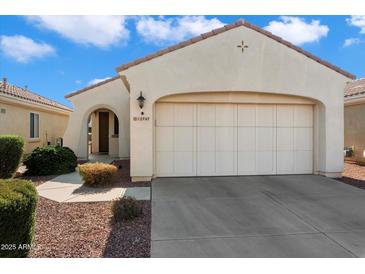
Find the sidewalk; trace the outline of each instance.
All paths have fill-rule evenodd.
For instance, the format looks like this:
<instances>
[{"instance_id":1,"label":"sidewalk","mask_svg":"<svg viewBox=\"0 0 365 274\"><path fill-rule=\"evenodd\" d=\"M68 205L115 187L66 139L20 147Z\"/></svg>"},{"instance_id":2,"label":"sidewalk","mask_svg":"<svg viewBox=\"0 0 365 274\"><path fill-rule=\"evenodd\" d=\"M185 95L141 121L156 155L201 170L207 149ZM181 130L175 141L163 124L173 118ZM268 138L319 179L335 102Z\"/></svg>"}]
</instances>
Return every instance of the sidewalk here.
<instances>
[{"instance_id":1,"label":"sidewalk","mask_svg":"<svg viewBox=\"0 0 365 274\"><path fill-rule=\"evenodd\" d=\"M84 186L81 178L78 172L76 171L71 173L61 175L38 186L37 189L40 196L54 201L67 203L76 202L90 202L111 201L117 198L125 196L130 196L135 198L138 200L150 200L150 187L136 187L128 188L116 187L94 188Z\"/></svg>"}]
</instances>

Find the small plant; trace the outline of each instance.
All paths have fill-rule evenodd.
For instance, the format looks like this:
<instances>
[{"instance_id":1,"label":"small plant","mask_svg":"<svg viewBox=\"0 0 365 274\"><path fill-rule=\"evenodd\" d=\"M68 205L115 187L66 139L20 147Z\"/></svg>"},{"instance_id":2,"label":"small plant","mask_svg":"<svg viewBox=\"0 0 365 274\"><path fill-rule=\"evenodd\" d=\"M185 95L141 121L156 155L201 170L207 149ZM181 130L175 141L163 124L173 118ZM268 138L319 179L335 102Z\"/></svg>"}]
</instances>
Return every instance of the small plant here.
<instances>
[{"instance_id":1,"label":"small plant","mask_svg":"<svg viewBox=\"0 0 365 274\"><path fill-rule=\"evenodd\" d=\"M117 222L125 220L130 220L141 215L143 211L141 205L135 198L127 196L124 196L114 201L112 209L113 213L113 222Z\"/></svg>"},{"instance_id":2,"label":"small plant","mask_svg":"<svg viewBox=\"0 0 365 274\"><path fill-rule=\"evenodd\" d=\"M35 212L38 199L38 196L35 188L31 181L16 179L0 179L0 242L2 246L0 250L0 257L26 257L30 250L34 234Z\"/></svg>"},{"instance_id":3,"label":"small plant","mask_svg":"<svg viewBox=\"0 0 365 274\"><path fill-rule=\"evenodd\" d=\"M85 164L79 165L79 172L81 176L83 179L85 185L94 187L98 186L102 186L109 185L117 181L117 167L113 165L109 164L101 163L87 163Z\"/></svg>"},{"instance_id":4,"label":"small plant","mask_svg":"<svg viewBox=\"0 0 365 274\"><path fill-rule=\"evenodd\" d=\"M22 157L24 144L24 140L21 136L11 135L1 135L0 138L0 178L4 179L13 177L13 176L17 169L20 163Z\"/></svg>"},{"instance_id":5,"label":"small plant","mask_svg":"<svg viewBox=\"0 0 365 274\"><path fill-rule=\"evenodd\" d=\"M77 158L73 151L66 147L57 146L49 145L51 146L39 147L34 149L24 162L27 168L26 175L55 175L73 172L77 166Z\"/></svg>"}]
</instances>

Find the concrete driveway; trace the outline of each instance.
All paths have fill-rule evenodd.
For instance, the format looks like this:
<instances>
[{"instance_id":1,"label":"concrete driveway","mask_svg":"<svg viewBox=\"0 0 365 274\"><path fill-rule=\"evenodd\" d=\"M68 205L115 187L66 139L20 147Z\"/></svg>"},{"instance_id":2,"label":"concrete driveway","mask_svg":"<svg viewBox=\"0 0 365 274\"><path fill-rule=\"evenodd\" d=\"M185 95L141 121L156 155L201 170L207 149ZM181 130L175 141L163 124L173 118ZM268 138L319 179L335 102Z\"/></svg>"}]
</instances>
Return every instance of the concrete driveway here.
<instances>
[{"instance_id":1,"label":"concrete driveway","mask_svg":"<svg viewBox=\"0 0 365 274\"><path fill-rule=\"evenodd\" d=\"M201 178L159 178L152 182L152 223L151 234L152 242L151 257L365 257L365 191L325 177L310 175L290 176L207 177Z\"/></svg>"}]
</instances>

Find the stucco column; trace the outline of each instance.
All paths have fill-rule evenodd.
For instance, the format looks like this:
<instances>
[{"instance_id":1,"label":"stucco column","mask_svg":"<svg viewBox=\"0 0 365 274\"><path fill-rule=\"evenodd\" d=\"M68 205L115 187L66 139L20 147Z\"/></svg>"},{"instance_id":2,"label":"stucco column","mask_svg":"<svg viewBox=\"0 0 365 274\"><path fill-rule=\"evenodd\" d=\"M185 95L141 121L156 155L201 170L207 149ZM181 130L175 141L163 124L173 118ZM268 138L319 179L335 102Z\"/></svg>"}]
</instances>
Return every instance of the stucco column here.
<instances>
[{"instance_id":1,"label":"stucco column","mask_svg":"<svg viewBox=\"0 0 365 274\"><path fill-rule=\"evenodd\" d=\"M324 165L320 170L320 174L330 177L340 177L343 170L344 160L343 152L344 144L344 112L343 108L338 108L337 104L326 106L325 113L325 139L325 158Z\"/></svg>"},{"instance_id":2,"label":"stucco column","mask_svg":"<svg viewBox=\"0 0 365 274\"><path fill-rule=\"evenodd\" d=\"M130 111L131 115L130 120L130 156L131 165L130 170L133 183L134 182L145 181L149 181L153 175L153 142L154 138L153 133L153 103L150 98L147 97L143 110L144 115L141 115L141 110L136 99L138 96L138 92L134 91L133 93L131 90L130 107Z\"/></svg>"}]
</instances>

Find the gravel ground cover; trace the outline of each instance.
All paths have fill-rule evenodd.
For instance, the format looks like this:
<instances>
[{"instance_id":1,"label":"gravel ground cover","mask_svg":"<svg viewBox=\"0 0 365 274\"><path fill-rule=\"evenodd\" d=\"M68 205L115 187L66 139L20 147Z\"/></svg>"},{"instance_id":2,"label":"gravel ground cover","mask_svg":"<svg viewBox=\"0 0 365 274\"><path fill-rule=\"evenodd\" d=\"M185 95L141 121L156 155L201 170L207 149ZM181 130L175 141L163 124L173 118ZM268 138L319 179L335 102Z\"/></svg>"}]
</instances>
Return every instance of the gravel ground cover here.
<instances>
[{"instance_id":1,"label":"gravel ground cover","mask_svg":"<svg viewBox=\"0 0 365 274\"><path fill-rule=\"evenodd\" d=\"M362 166L355 163L349 162L345 162L344 167L343 177L337 179L343 182L362 189L365 189L365 166Z\"/></svg>"},{"instance_id":2,"label":"gravel ground cover","mask_svg":"<svg viewBox=\"0 0 365 274\"><path fill-rule=\"evenodd\" d=\"M150 257L150 201L140 201L143 205L143 215L132 220L113 224L111 221L112 214L111 207L113 202L79 203L59 203L40 197L36 213L35 241L34 239L35 248L30 253L29 257L92 257Z\"/></svg>"}]
</instances>

